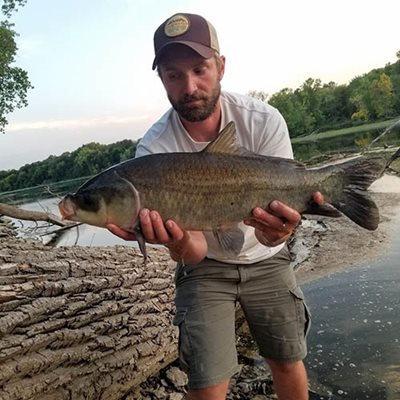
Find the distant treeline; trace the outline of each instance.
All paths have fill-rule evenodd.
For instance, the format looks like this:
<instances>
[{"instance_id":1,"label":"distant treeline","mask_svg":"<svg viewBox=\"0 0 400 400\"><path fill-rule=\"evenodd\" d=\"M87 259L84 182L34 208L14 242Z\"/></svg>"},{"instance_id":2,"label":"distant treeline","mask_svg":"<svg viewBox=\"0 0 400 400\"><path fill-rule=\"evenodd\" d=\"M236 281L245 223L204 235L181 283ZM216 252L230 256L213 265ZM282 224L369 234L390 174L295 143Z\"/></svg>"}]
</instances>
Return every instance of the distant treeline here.
<instances>
[{"instance_id":1,"label":"distant treeline","mask_svg":"<svg viewBox=\"0 0 400 400\"><path fill-rule=\"evenodd\" d=\"M269 97L267 93L260 91L251 91L249 95L268 102L280 110L288 125L291 137L295 137L319 131L342 128L394 117L400 114L400 50L397 54L397 62L389 64L382 68L372 70L364 75L355 78L347 85L339 85L333 82L322 84L320 80L310 78L299 88L295 90L285 88Z\"/></svg>"},{"instance_id":2,"label":"distant treeline","mask_svg":"<svg viewBox=\"0 0 400 400\"><path fill-rule=\"evenodd\" d=\"M124 140L108 145L96 143L91 143L84 145L72 152L66 152L59 156L50 156L46 160L32 163L24 166L17 170L0 171L0 192L4 192L29 187L86 176L93 175L111 166L135 156L137 141L128 140Z\"/></svg>"},{"instance_id":3,"label":"distant treeline","mask_svg":"<svg viewBox=\"0 0 400 400\"><path fill-rule=\"evenodd\" d=\"M322 84L320 80L311 78L305 81L301 87L295 90L286 88L270 96L266 93L261 91L253 91L248 94L268 102L280 110L287 122L292 138L320 131L343 128L386 119L400 115L400 51L397 51L397 62L369 72L352 80L348 85L338 85L333 82ZM26 165L17 170L0 171L0 192L3 192L97 174L102 170L134 156L137 143L130 140L125 140L109 145L103 145L96 143L87 144L70 153L66 152L60 156L51 156L45 160Z\"/></svg>"}]
</instances>

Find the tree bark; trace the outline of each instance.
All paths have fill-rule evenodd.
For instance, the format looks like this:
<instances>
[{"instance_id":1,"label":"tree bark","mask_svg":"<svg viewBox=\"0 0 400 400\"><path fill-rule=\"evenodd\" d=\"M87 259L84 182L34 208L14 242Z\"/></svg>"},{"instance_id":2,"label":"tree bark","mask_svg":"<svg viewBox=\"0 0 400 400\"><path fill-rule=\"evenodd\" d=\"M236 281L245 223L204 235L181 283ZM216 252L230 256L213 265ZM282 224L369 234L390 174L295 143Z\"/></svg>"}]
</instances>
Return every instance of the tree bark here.
<instances>
[{"instance_id":1,"label":"tree bark","mask_svg":"<svg viewBox=\"0 0 400 400\"><path fill-rule=\"evenodd\" d=\"M134 248L123 246L104 248L92 248L76 247L50 248L33 241L25 241L0 233L0 400L31 399L35 400L82 399L121 399L129 390L138 385L177 357L177 329L172 325L174 288L173 282L174 266L165 250L159 249L150 250L146 268L142 267L143 257Z\"/></svg>"}]
</instances>

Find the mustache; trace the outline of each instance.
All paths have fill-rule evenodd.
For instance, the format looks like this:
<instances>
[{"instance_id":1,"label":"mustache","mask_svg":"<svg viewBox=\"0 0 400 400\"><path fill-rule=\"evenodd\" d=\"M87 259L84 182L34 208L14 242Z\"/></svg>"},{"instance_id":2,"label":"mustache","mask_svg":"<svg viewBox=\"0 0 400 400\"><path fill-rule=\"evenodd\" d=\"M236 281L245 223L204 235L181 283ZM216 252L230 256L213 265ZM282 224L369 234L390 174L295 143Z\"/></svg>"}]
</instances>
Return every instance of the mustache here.
<instances>
[{"instance_id":1,"label":"mustache","mask_svg":"<svg viewBox=\"0 0 400 400\"><path fill-rule=\"evenodd\" d=\"M205 95L198 94L195 94L191 95L185 95L180 99L179 103L182 104L191 103L189 102L200 100L206 100L209 98Z\"/></svg>"}]
</instances>

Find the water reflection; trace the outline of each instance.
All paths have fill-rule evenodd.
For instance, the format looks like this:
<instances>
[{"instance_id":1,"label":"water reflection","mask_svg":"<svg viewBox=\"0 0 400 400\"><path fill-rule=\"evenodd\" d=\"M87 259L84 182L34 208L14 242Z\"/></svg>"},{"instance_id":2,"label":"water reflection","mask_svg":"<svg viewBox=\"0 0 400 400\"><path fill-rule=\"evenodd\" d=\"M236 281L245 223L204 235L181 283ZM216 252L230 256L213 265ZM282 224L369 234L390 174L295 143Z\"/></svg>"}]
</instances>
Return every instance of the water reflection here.
<instances>
[{"instance_id":1,"label":"water reflection","mask_svg":"<svg viewBox=\"0 0 400 400\"><path fill-rule=\"evenodd\" d=\"M396 235L392 250L386 255L372 264L320 279L304 286L304 290L313 315L313 327L309 337L309 354L306 361L312 387L319 393L326 395L333 399L341 399L362 400L366 399L383 400L400 399L400 302L399 295L400 273L399 265L400 249L400 237Z\"/></svg>"},{"instance_id":2,"label":"water reflection","mask_svg":"<svg viewBox=\"0 0 400 400\"><path fill-rule=\"evenodd\" d=\"M337 153L357 153L367 148L369 144L382 133L381 128L366 132L361 132L357 134L352 133L352 134L337 136L330 138L326 138L322 140L317 140L312 142L298 143L294 142L293 146L295 158L299 160L308 160L319 155L323 155ZM389 146L398 147L400 144L400 134L398 129L394 129L388 132L385 136L376 143L373 147L384 147Z\"/></svg>"}]
</instances>

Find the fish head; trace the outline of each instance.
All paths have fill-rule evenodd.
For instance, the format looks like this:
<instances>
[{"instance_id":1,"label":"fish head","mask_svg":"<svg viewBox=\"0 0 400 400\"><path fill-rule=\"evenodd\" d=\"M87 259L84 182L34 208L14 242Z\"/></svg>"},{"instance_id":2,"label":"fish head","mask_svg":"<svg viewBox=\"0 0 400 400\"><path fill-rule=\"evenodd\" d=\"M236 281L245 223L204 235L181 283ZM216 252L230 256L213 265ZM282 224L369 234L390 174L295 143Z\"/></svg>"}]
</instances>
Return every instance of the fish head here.
<instances>
[{"instance_id":1,"label":"fish head","mask_svg":"<svg viewBox=\"0 0 400 400\"><path fill-rule=\"evenodd\" d=\"M75 220L73 219L76 215L76 208L74 199L74 195L68 194L58 203L58 207L62 218L64 220Z\"/></svg>"},{"instance_id":2,"label":"fish head","mask_svg":"<svg viewBox=\"0 0 400 400\"><path fill-rule=\"evenodd\" d=\"M86 223L92 225L104 227L107 222L107 208L101 191L82 190L74 194L68 194L62 199L58 205L62 218L68 220Z\"/></svg>"},{"instance_id":3,"label":"fish head","mask_svg":"<svg viewBox=\"0 0 400 400\"><path fill-rule=\"evenodd\" d=\"M136 225L140 208L140 198L139 194L132 183L118 175L113 174L107 179L93 179L81 187L76 193L66 195L59 203L59 210L63 219L85 223L96 226L105 227L109 224L113 224L130 231Z\"/></svg>"}]
</instances>

